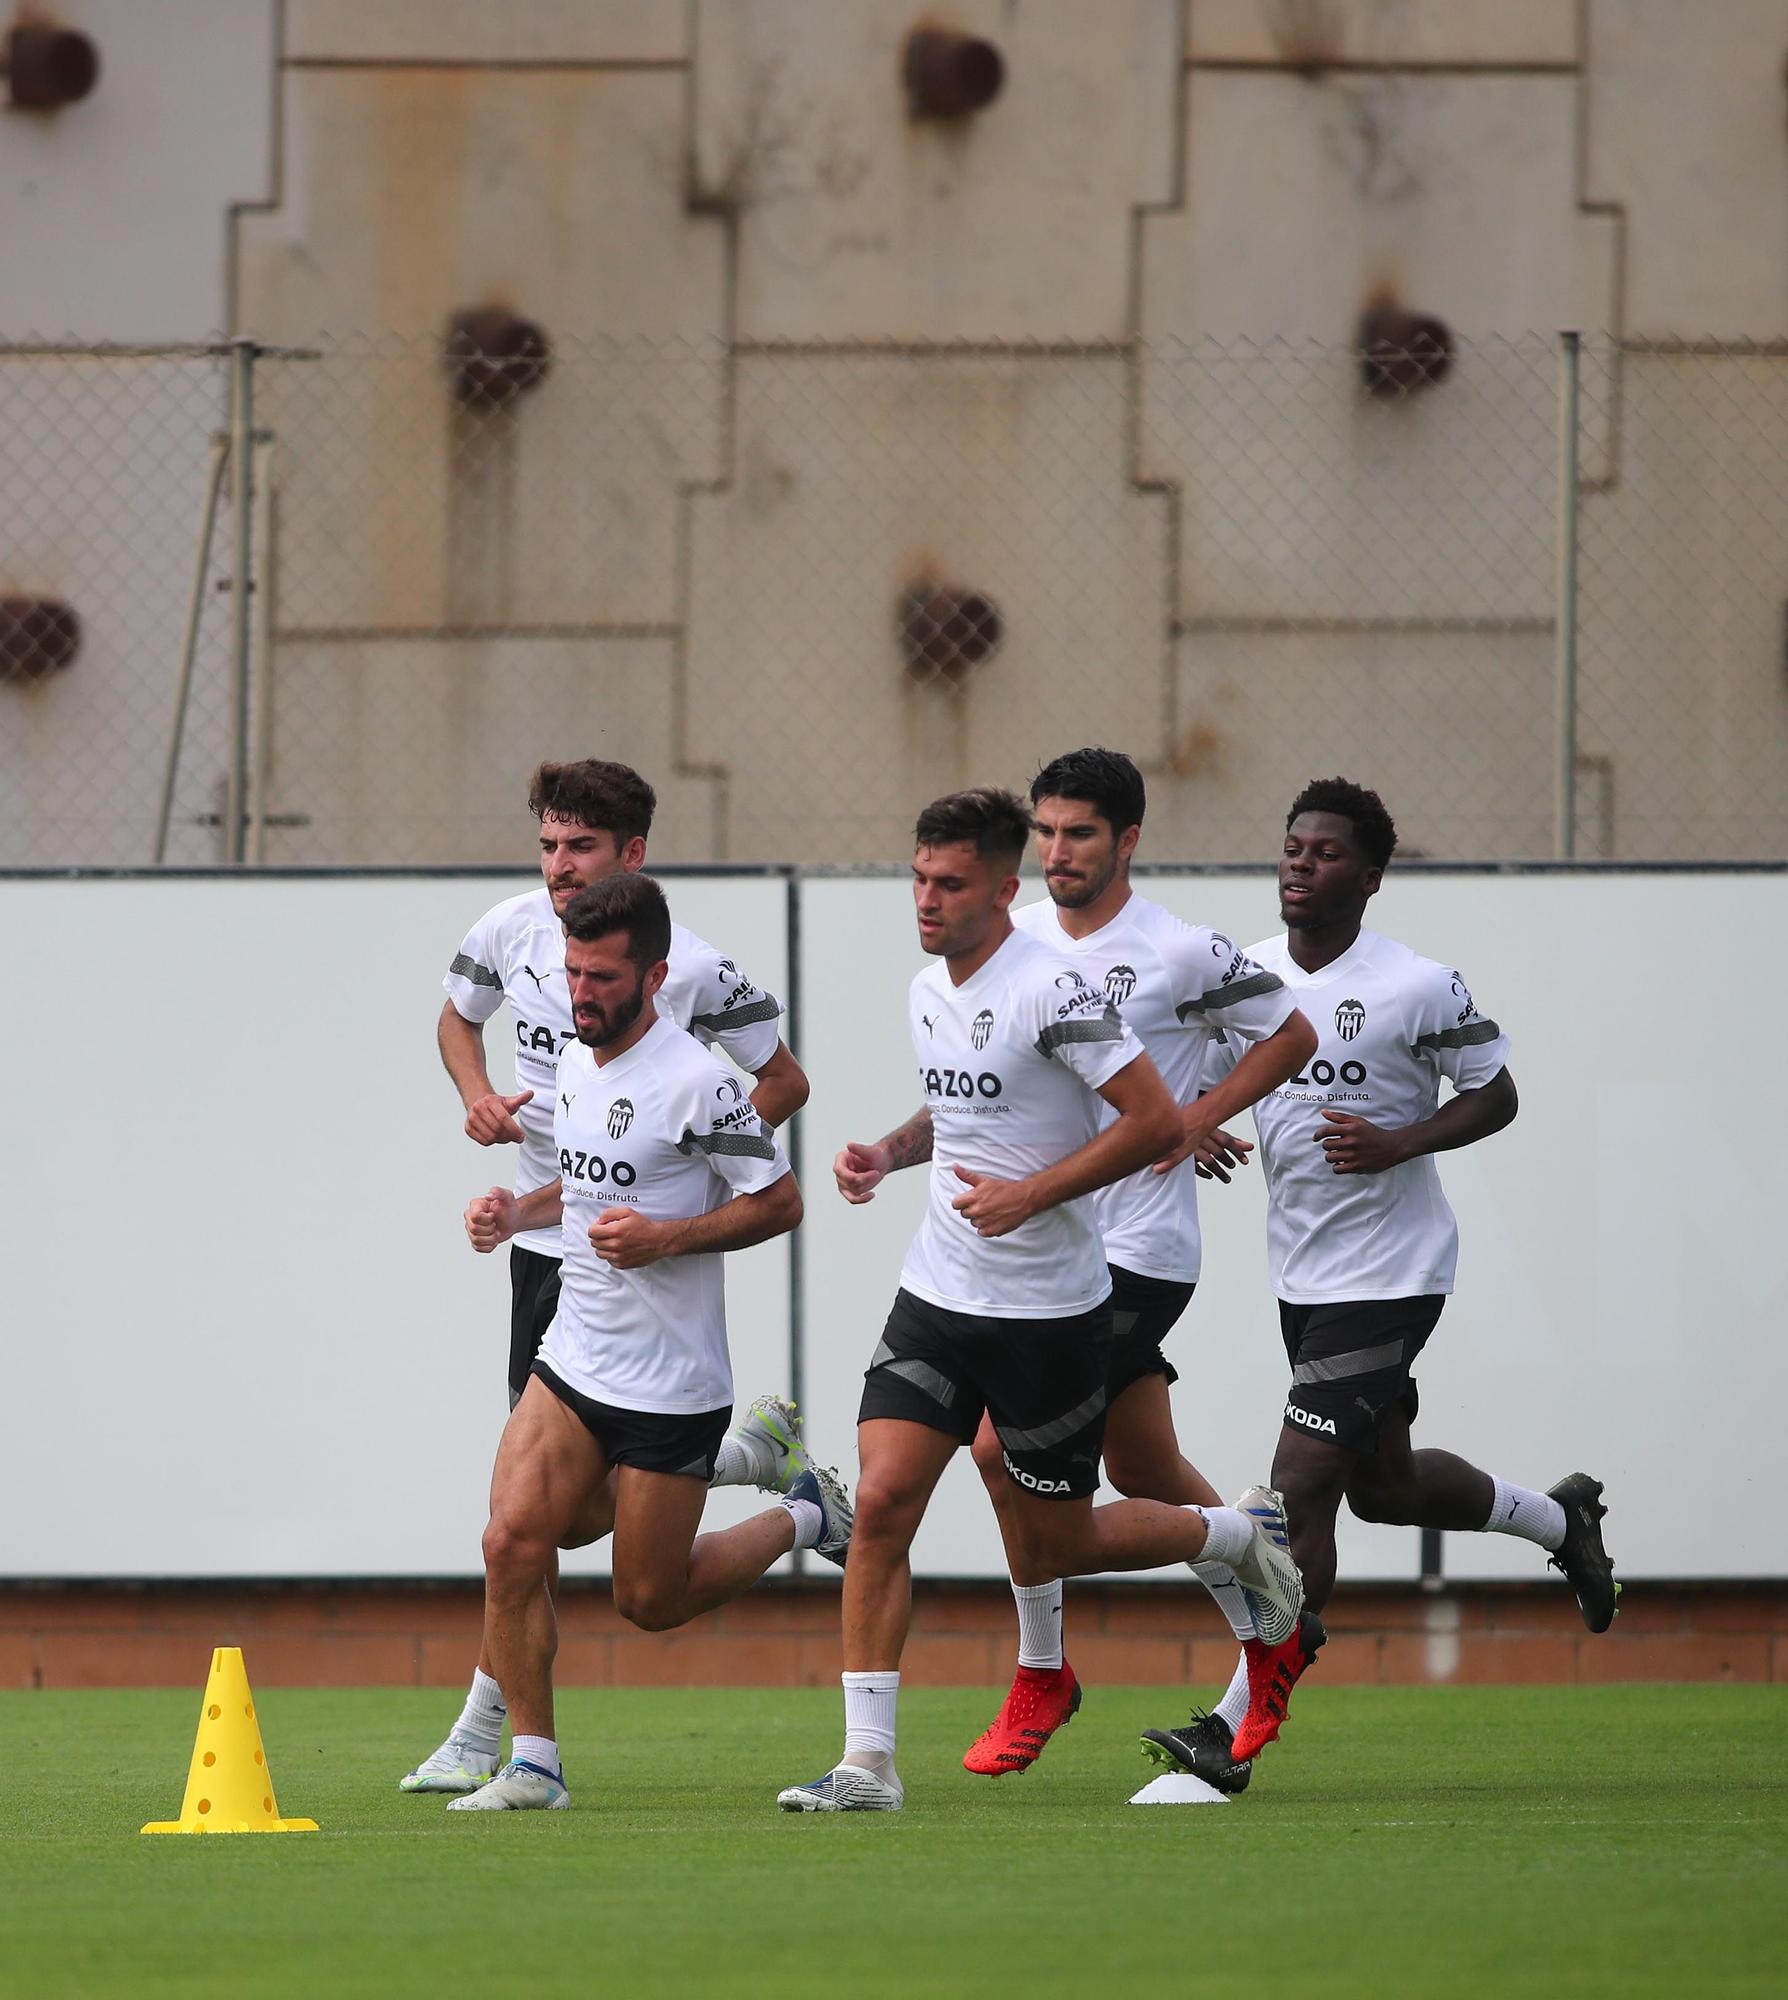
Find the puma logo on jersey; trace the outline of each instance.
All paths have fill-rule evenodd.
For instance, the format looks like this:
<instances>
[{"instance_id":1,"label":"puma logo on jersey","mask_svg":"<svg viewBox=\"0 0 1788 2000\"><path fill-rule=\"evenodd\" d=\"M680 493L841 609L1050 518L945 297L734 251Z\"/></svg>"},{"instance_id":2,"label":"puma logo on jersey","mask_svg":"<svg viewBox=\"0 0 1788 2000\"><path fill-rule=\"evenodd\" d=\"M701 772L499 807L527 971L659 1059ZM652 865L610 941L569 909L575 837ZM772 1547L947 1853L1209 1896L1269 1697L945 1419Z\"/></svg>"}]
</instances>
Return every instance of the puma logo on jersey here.
<instances>
[{"instance_id":1,"label":"puma logo on jersey","mask_svg":"<svg viewBox=\"0 0 1788 2000\"><path fill-rule=\"evenodd\" d=\"M573 1096L561 1091L560 1096L560 1102L565 1112L569 1115L573 1102Z\"/></svg>"},{"instance_id":2,"label":"puma logo on jersey","mask_svg":"<svg viewBox=\"0 0 1788 2000\"><path fill-rule=\"evenodd\" d=\"M551 969L544 975L535 973L531 967L524 962L522 969L535 983L538 991L543 992L543 976L551 976Z\"/></svg>"},{"instance_id":3,"label":"puma logo on jersey","mask_svg":"<svg viewBox=\"0 0 1788 2000\"><path fill-rule=\"evenodd\" d=\"M1318 1434L1337 1435L1336 1426L1332 1418L1324 1418L1288 1403L1283 1412L1286 1421L1295 1423L1308 1430Z\"/></svg>"},{"instance_id":4,"label":"puma logo on jersey","mask_svg":"<svg viewBox=\"0 0 1788 2000\"><path fill-rule=\"evenodd\" d=\"M927 1031L928 1036L934 1035L936 1023L932 1017L921 1014L921 1020Z\"/></svg>"}]
</instances>

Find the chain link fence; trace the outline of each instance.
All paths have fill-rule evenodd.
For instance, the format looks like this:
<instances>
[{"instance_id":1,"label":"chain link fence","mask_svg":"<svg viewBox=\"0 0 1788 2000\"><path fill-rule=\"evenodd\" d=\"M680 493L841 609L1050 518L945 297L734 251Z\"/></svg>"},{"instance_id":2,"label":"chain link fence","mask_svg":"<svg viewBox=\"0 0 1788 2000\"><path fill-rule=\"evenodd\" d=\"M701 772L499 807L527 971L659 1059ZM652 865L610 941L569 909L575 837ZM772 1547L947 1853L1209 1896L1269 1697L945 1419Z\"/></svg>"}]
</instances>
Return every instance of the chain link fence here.
<instances>
[{"instance_id":1,"label":"chain link fence","mask_svg":"<svg viewBox=\"0 0 1788 2000\"><path fill-rule=\"evenodd\" d=\"M527 854L526 774L542 756L605 755L637 764L661 790L658 860L898 861L923 800L970 781L1023 782L1041 759L1086 740L1126 747L1150 774L1149 860L1251 860L1271 851L1290 795L1309 777L1341 770L1382 790L1412 852L1439 858L1779 859L1787 855L1788 349L1541 337L1346 350L1310 342L860 346L529 340L530 329L473 323L435 339L330 339L308 349L0 350L0 866L505 863Z\"/></svg>"}]
</instances>

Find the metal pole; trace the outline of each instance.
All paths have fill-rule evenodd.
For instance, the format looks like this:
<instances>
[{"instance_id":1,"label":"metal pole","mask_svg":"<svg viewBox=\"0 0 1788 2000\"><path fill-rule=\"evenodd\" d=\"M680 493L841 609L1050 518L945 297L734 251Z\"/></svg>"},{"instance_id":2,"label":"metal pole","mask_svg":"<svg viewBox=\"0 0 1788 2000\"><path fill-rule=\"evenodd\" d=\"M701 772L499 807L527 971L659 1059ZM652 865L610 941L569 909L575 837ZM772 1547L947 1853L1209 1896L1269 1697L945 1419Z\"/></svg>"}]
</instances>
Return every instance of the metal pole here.
<instances>
[{"instance_id":1,"label":"metal pole","mask_svg":"<svg viewBox=\"0 0 1788 2000\"><path fill-rule=\"evenodd\" d=\"M234 540L229 761L225 785L223 854L226 864L240 864L245 858L246 813L251 765L251 663L253 620L253 377L257 346L248 338L232 341L231 460Z\"/></svg>"},{"instance_id":2,"label":"metal pole","mask_svg":"<svg viewBox=\"0 0 1788 2000\"><path fill-rule=\"evenodd\" d=\"M255 866L264 865L268 803L271 730L273 578L271 561L272 483L270 469L275 440L264 431L255 438L254 496L251 509L255 612L255 636L252 684L252 733L247 800L248 833L244 857Z\"/></svg>"},{"instance_id":3,"label":"metal pole","mask_svg":"<svg viewBox=\"0 0 1788 2000\"><path fill-rule=\"evenodd\" d=\"M1581 332L1567 328L1559 336L1555 641L1556 685L1555 849L1559 859L1575 858L1579 477L1579 428Z\"/></svg>"},{"instance_id":4,"label":"metal pole","mask_svg":"<svg viewBox=\"0 0 1788 2000\"><path fill-rule=\"evenodd\" d=\"M229 439L220 432L212 437L211 452L178 673L173 721L163 780L153 854L155 864L165 863L173 802L188 707L217 511L229 449Z\"/></svg>"},{"instance_id":5,"label":"metal pole","mask_svg":"<svg viewBox=\"0 0 1788 2000\"><path fill-rule=\"evenodd\" d=\"M791 1048L800 1040L803 1028L802 937L802 879L791 869L785 879L785 927L786 977L783 995L788 1012L788 1041ZM789 1323L789 1391L798 1409L804 1409L806 1391L805 1314L807 1273L801 1231L797 1229L788 1237L790 1302ZM803 1121L798 1115L784 1128L783 1141L798 1186L804 1168ZM791 1565L795 1575L807 1574L809 1568L803 1552L794 1552Z\"/></svg>"}]
</instances>

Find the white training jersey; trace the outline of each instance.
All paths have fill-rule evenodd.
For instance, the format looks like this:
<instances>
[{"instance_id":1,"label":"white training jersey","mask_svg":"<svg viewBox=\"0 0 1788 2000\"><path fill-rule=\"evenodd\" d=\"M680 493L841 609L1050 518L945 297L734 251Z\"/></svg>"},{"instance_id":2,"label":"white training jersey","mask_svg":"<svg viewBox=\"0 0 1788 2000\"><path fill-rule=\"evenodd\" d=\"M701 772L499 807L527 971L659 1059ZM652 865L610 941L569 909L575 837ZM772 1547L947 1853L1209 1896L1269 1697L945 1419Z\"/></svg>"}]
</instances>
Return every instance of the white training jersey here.
<instances>
[{"instance_id":1,"label":"white training jersey","mask_svg":"<svg viewBox=\"0 0 1788 2000\"><path fill-rule=\"evenodd\" d=\"M1324 1108L1349 1113L1386 1128L1405 1128L1435 1114L1443 1075L1460 1091L1487 1085L1508 1062L1510 1043L1496 1023L1479 1014L1461 974L1365 929L1345 955L1313 974L1296 966L1281 935L1251 948L1250 956L1280 977L1319 1035L1319 1049L1302 1072L1253 1107L1268 1190L1268 1248L1272 1282L1279 1299L1302 1304L1451 1293L1457 1267L1457 1227L1432 1154L1372 1175L1336 1175L1316 1139ZM1222 1074L1236 1052L1218 1048L1211 1067Z\"/></svg>"},{"instance_id":2,"label":"white training jersey","mask_svg":"<svg viewBox=\"0 0 1788 2000\"><path fill-rule=\"evenodd\" d=\"M639 1269L619 1271L596 1257L587 1229L605 1210L626 1206L656 1221L703 1216L738 1194L767 1189L789 1172L789 1161L750 1103L736 1071L663 1016L636 1045L599 1067L590 1048L573 1039L560 1058L552 1101L556 1163L563 1190L562 1277L559 1310L541 1345L541 1357L563 1382L586 1396L621 1408L675 1414L712 1411L732 1401L721 1253L671 1257Z\"/></svg>"},{"instance_id":3,"label":"white training jersey","mask_svg":"<svg viewBox=\"0 0 1788 2000\"><path fill-rule=\"evenodd\" d=\"M1063 929L1055 903L1046 900L1015 912L1015 923L1082 968L1090 985L1100 988L1140 1039L1178 1104L1189 1105L1205 1085L1206 1055L1220 1029L1245 1043L1266 1039L1297 1009L1278 974L1264 970L1218 931L1183 922L1158 904L1133 894L1109 922L1087 937L1073 938ZM1092 1199L1108 1263L1147 1276L1180 1283L1196 1283L1202 1269L1196 1171L1190 1159L1164 1176L1147 1168L1095 1192ZM1100 1125L1112 1123L1117 1113L1101 1103Z\"/></svg>"},{"instance_id":4,"label":"white training jersey","mask_svg":"<svg viewBox=\"0 0 1788 2000\"><path fill-rule=\"evenodd\" d=\"M515 1022L517 1087L535 1094L515 1115L525 1135L516 1167L515 1191L518 1196L554 1180L558 1172L553 1135L552 1091L560 1052L575 1039L564 961L565 933L544 886L495 905L467 933L442 983L461 1017L481 1025L507 999ZM657 1011L707 1044L718 1044L742 1070L755 1074L772 1059L779 1039L782 1003L758 988L734 963L687 929L673 922L667 977L657 996ZM553 1258L561 1254L558 1230L527 1230L513 1240L522 1247Z\"/></svg>"},{"instance_id":5,"label":"white training jersey","mask_svg":"<svg viewBox=\"0 0 1788 2000\"><path fill-rule=\"evenodd\" d=\"M934 1138L927 1212L907 1254L900 1281L907 1291L949 1310L998 1318L1032 1319L1070 1316L1096 1306L1111 1286L1089 1196L1043 1211L1006 1236L984 1239L951 1203L969 1187L954 1171L957 1165L1003 1179L1023 1179L1060 1161L1096 1136L1102 1102L1095 1092L1144 1051L1108 1001L1065 956L1017 929L972 977L957 987L940 957L915 977L909 993L909 1024Z\"/></svg>"}]
</instances>

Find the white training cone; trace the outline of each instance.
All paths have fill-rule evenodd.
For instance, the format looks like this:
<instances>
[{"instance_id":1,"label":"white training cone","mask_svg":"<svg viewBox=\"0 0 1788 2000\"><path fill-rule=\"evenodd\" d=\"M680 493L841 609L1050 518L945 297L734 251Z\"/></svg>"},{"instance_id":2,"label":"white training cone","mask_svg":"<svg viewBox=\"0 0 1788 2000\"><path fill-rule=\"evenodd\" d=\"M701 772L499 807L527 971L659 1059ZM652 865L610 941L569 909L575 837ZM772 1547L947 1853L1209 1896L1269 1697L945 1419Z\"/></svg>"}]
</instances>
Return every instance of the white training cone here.
<instances>
[{"instance_id":1,"label":"white training cone","mask_svg":"<svg viewBox=\"0 0 1788 2000\"><path fill-rule=\"evenodd\" d=\"M1227 1804L1231 1801L1226 1795L1195 1775L1185 1772L1170 1772L1154 1778L1130 1799L1131 1805L1182 1805Z\"/></svg>"}]
</instances>

